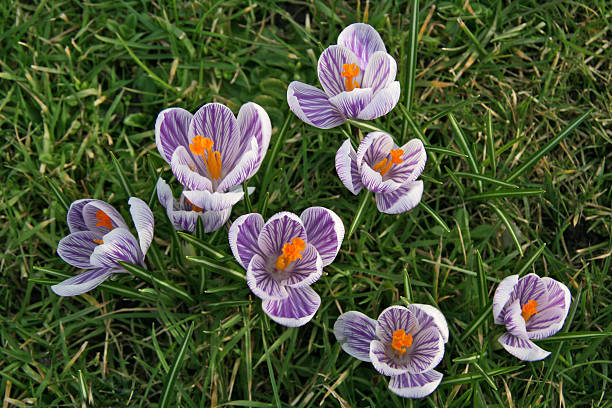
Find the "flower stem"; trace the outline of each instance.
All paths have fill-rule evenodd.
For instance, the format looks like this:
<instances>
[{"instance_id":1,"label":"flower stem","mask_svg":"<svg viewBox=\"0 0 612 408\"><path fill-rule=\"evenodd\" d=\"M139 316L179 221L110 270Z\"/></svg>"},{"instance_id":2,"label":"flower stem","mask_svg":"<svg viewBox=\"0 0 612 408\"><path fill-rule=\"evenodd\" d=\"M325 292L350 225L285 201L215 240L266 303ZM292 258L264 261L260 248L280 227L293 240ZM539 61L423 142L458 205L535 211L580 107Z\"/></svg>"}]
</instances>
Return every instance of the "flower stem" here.
<instances>
[{"instance_id":1,"label":"flower stem","mask_svg":"<svg viewBox=\"0 0 612 408\"><path fill-rule=\"evenodd\" d=\"M357 227L362 216L365 211L366 211L369 200L370 202L371 192L366 190L366 191L362 196L358 207L356 213L350 226L348 234L347 239L349 239Z\"/></svg>"}]
</instances>

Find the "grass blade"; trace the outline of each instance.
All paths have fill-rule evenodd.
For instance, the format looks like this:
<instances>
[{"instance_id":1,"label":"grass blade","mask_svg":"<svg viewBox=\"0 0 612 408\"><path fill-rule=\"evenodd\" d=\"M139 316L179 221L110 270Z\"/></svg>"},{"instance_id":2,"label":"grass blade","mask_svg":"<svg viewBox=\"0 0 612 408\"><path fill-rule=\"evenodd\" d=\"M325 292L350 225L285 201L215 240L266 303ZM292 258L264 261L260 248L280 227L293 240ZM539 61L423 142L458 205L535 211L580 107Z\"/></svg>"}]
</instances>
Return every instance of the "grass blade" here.
<instances>
[{"instance_id":1,"label":"grass blade","mask_svg":"<svg viewBox=\"0 0 612 408\"><path fill-rule=\"evenodd\" d=\"M422 201L418 205L422 208L436 220L440 226L445 229L446 233L451 231L447 224L444 221L431 207Z\"/></svg>"},{"instance_id":2,"label":"grass blade","mask_svg":"<svg viewBox=\"0 0 612 408\"><path fill-rule=\"evenodd\" d=\"M417 52L418 47L419 15L419 7L418 0L412 0L411 5L410 30L408 40L408 54L406 62L406 79L404 84L405 90L405 101L404 103L408 112L411 112L412 102L414 96L416 72Z\"/></svg>"},{"instance_id":3,"label":"grass blade","mask_svg":"<svg viewBox=\"0 0 612 408\"><path fill-rule=\"evenodd\" d=\"M371 191L365 191L360 199L359 205L350 226L347 236L347 240L350 238L357 227L365 211L370 200L371 195Z\"/></svg>"},{"instance_id":4,"label":"grass blade","mask_svg":"<svg viewBox=\"0 0 612 408\"><path fill-rule=\"evenodd\" d=\"M231 277L240 279L241 280L245 280L246 278L244 273L241 273L235 270L218 264L204 257L192 256L186 256L187 260L207 266L215 270Z\"/></svg>"},{"instance_id":5,"label":"grass blade","mask_svg":"<svg viewBox=\"0 0 612 408\"><path fill-rule=\"evenodd\" d=\"M565 129L554 138L548 142L545 146L541 148L524 162L509 175L506 179L509 183L512 181L538 162L541 158L549 152L567 136L572 132L591 114L592 110L589 110L570 123Z\"/></svg>"},{"instance_id":6,"label":"grass blade","mask_svg":"<svg viewBox=\"0 0 612 408\"><path fill-rule=\"evenodd\" d=\"M454 175L460 177L464 177L482 181L510 188L517 189L519 188L519 186L503 181L490 177L479 174L464 172L453 172Z\"/></svg>"},{"instance_id":7,"label":"grass blade","mask_svg":"<svg viewBox=\"0 0 612 408\"><path fill-rule=\"evenodd\" d=\"M125 192L128 197L130 197L134 196L133 192L127 179L119 162L113 152L112 151L108 153L110 153L113 164L117 173L119 177L120 183Z\"/></svg>"},{"instance_id":8,"label":"grass blade","mask_svg":"<svg viewBox=\"0 0 612 408\"><path fill-rule=\"evenodd\" d=\"M498 190L485 193L478 194L467 197L466 200L484 200L484 201L497 198L510 197L521 197L533 195L538 195L542 194L546 192L546 190L535 188L531 189L522 189L502 190Z\"/></svg>"},{"instance_id":9,"label":"grass blade","mask_svg":"<svg viewBox=\"0 0 612 408\"><path fill-rule=\"evenodd\" d=\"M174 385L180 368L184 359L194 328L194 323L191 324L176 357L168 375L160 398L160 408L165 408L170 405L171 397L175 394Z\"/></svg>"},{"instance_id":10,"label":"grass blade","mask_svg":"<svg viewBox=\"0 0 612 408\"><path fill-rule=\"evenodd\" d=\"M451 112L447 115L449 119L457 137L459 145L463 151L467 156L469 166L473 173L480 174L481 172L476 162L474 155L472 151L469 147L468 142L462 130ZM482 191L482 184L479 180L479 191Z\"/></svg>"},{"instance_id":11,"label":"grass blade","mask_svg":"<svg viewBox=\"0 0 612 408\"><path fill-rule=\"evenodd\" d=\"M186 291L174 284L168 281L160 279L152 275L150 271L133 264L123 261L119 261L122 267L126 269L129 272L151 284L158 286L167 293L173 295L189 302L193 304L194 300Z\"/></svg>"},{"instance_id":12,"label":"grass blade","mask_svg":"<svg viewBox=\"0 0 612 408\"><path fill-rule=\"evenodd\" d=\"M523 252L518 237L508 216L506 213L494 204L490 202L486 204L491 207L497 214L505 225L507 230L516 246L521 256L523 256Z\"/></svg>"},{"instance_id":13,"label":"grass blade","mask_svg":"<svg viewBox=\"0 0 612 408\"><path fill-rule=\"evenodd\" d=\"M487 140L489 163L494 177L496 174L496 169L495 150L493 130L492 123L492 113L488 108L487 113L487 117L486 128Z\"/></svg>"}]
</instances>

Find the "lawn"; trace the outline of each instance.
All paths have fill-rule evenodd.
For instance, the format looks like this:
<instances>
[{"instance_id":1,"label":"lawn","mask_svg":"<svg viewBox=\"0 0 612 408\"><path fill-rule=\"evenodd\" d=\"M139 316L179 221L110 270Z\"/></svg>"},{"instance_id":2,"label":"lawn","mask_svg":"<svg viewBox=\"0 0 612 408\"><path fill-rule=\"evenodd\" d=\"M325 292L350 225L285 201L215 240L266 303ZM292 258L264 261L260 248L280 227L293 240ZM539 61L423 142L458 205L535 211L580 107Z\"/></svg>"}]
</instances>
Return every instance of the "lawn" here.
<instances>
[{"instance_id":1,"label":"lawn","mask_svg":"<svg viewBox=\"0 0 612 408\"><path fill-rule=\"evenodd\" d=\"M3 2L0 41L0 127L1 137L0 241L5 249L0 255L0 390L4 407L213 407L217 406L376 407L560 407L612 406L611 385L612 113L612 5L604 0L554 2L485 0L356 2L322 1L72 1ZM253 100L268 112L273 127L270 147L258 173L247 182L256 192L234 206L229 222L217 232L176 233L155 193L157 178L164 177L177 192L179 184L156 148L154 132L157 113L171 106L193 111L214 100L237 112L241 105ZM291 329L271 321L245 283L245 271L234 259L228 243L229 224L243 213L260 212L267 218L280 211L299 213L311 206L329 207L340 216L348 233L337 257L313 286L323 301L311 323ZM355 121L325 131L305 124L289 110L285 92L293 79L318 86L317 60L347 24L365 21L377 29L398 66L401 100L389 114L372 121ZM343 311L358 310L373 318L390 305L432 304L444 312L451 334L438 370L445 375L436 392L421 400L402 399L387 390L388 378L344 352L333 334L334 322ZM74 199L97 198L113 204L130 223L127 201L131 195L148 202L155 216L155 238L146 260L148 270L118 276L85 295L61 298L49 287L79 271L57 257L57 242L68 234L67 208ZM374 129L388 131L400 145L417 137L427 146L423 199L414 210L396 216L379 213L372 196L350 194L333 169L336 152L349 135L358 140ZM497 284L508 275L532 273L556 279L569 287L573 301L562 331L537 343L552 354L542 361L524 362L507 353L496 340L506 329L494 324L490 306Z\"/></svg>"}]
</instances>

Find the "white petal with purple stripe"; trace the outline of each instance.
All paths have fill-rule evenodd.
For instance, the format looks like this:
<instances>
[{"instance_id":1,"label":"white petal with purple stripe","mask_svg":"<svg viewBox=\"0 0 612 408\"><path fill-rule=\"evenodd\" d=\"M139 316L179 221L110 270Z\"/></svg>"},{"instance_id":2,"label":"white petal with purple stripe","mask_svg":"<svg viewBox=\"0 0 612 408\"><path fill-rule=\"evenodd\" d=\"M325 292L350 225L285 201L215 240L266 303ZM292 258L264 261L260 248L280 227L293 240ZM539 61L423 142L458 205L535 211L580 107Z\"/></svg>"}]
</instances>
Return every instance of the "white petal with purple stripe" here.
<instances>
[{"instance_id":1,"label":"white petal with purple stripe","mask_svg":"<svg viewBox=\"0 0 612 408\"><path fill-rule=\"evenodd\" d=\"M166 162L170 163L175 149L179 146L188 147L190 141L187 139L189 126L193 116L191 113L181 108L169 108L160 112L156 120L155 129L155 137L156 145L161 156Z\"/></svg>"},{"instance_id":2,"label":"white petal with purple stripe","mask_svg":"<svg viewBox=\"0 0 612 408\"><path fill-rule=\"evenodd\" d=\"M98 243L94 242L94 239L101 240L103 235L97 232L91 231L79 231L70 234L62 239L58 244L57 253L67 263L78 268L91 268L90 256L98 245Z\"/></svg>"},{"instance_id":3,"label":"white petal with purple stripe","mask_svg":"<svg viewBox=\"0 0 612 408\"><path fill-rule=\"evenodd\" d=\"M102 219L96 217L100 210L106 214L110 218L112 227L115 228L121 228L128 229L128 227L120 213L111 205L101 200L92 200L83 207L83 218L88 230L97 232L104 235L110 231L108 227L102 225L98 226L96 224L101 224Z\"/></svg>"},{"instance_id":4,"label":"white petal with purple stripe","mask_svg":"<svg viewBox=\"0 0 612 408\"><path fill-rule=\"evenodd\" d=\"M442 374L434 370L430 370L430 371L418 374L407 373L397 376L390 377L389 388L393 393L405 398L422 398L432 393L439 385L443 377Z\"/></svg>"},{"instance_id":5,"label":"white petal with purple stripe","mask_svg":"<svg viewBox=\"0 0 612 408\"><path fill-rule=\"evenodd\" d=\"M359 59L364 68L369 62L369 58L378 51L387 52L383 41L379 34L371 25L363 23L353 23L345 28L340 34L338 38L338 45L346 47L352 51Z\"/></svg>"},{"instance_id":6,"label":"white petal with purple stripe","mask_svg":"<svg viewBox=\"0 0 612 408\"><path fill-rule=\"evenodd\" d=\"M302 257L290 263L288 267L283 272L289 276L282 280L282 284L294 288L308 286L317 281L322 274L322 270L323 266L321 257L315 247L309 243L302 252Z\"/></svg>"},{"instance_id":7,"label":"white petal with purple stripe","mask_svg":"<svg viewBox=\"0 0 612 408\"><path fill-rule=\"evenodd\" d=\"M153 214L148 205L142 200L136 197L131 197L128 202L130 206L130 212L138 234L139 242L143 256L146 254L153 239L154 227L154 219Z\"/></svg>"},{"instance_id":8,"label":"white petal with purple stripe","mask_svg":"<svg viewBox=\"0 0 612 408\"><path fill-rule=\"evenodd\" d=\"M362 110L357 117L357 119L370 120L383 116L390 112L398 103L401 91L400 85L399 81L395 81L385 88L381 89L373 95L371 102Z\"/></svg>"},{"instance_id":9,"label":"white petal with purple stripe","mask_svg":"<svg viewBox=\"0 0 612 408\"><path fill-rule=\"evenodd\" d=\"M231 249L234 256L243 268L247 269L252 257L256 254L261 254L259 249L258 240L259 235L264 225L264 221L261 215L256 213L252 213L241 216L233 222L230 227L228 236Z\"/></svg>"},{"instance_id":10,"label":"white petal with purple stripe","mask_svg":"<svg viewBox=\"0 0 612 408\"><path fill-rule=\"evenodd\" d=\"M346 122L346 118L335 106L330 103L329 98L325 92L315 87L296 81L294 81L289 84L287 91L287 100L290 108L301 120L310 125L323 129L329 129L340 125Z\"/></svg>"},{"instance_id":11,"label":"white petal with purple stripe","mask_svg":"<svg viewBox=\"0 0 612 408\"><path fill-rule=\"evenodd\" d=\"M514 336L509 333L505 333L499 338L499 342L509 353L522 360L527 361L536 361L541 360L549 356L550 352L544 350L528 339L524 339Z\"/></svg>"},{"instance_id":12,"label":"white petal with purple stripe","mask_svg":"<svg viewBox=\"0 0 612 408\"><path fill-rule=\"evenodd\" d=\"M272 129L270 120L268 114L262 107L255 103L251 102L242 105L237 116L237 120L240 130L242 140L247 141L254 137L257 143L258 148L257 153L258 158L254 166L254 171L257 171L268 149Z\"/></svg>"},{"instance_id":13,"label":"white petal with purple stripe","mask_svg":"<svg viewBox=\"0 0 612 408\"><path fill-rule=\"evenodd\" d=\"M391 84L395 79L397 71L397 65L395 59L390 55L383 51L378 51L372 55L368 64L361 86L363 88L371 88L374 94L380 90L385 88Z\"/></svg>"},{"instance_id":14,"label":"white petal with purple stripe","mask_svg":"<svg viewBox=\"0 0 612 408\"><path fill-rule=\"evenodd\" d=\"M65 280L55 285L51 286L51 290L56 294L60 296L73 296L82 294L93 289L102 283L115 272L113 269L101 268L96 268L85 271L75 276Z\"/></svg>"},{"instance_id":15,"label":"white petal with purple stripe","mask_svg":"<svg viewBox=\"0 0 612 408\"><path fill-rule=\"evenodd\" d=\"M351 50L345 47L336 45L332 45L323 51L318 60L318 76L321 84L325 92L330 98L343 92L347 91L344 78L340 75L343 71L343 65L348 64L353 64L360 65L360 60ZM359 66L360 69L359 74L354 80L361 84L363 76L363 71L365 67Z\"/></svg>"},{"instance_id":16,"label":"white petal with purple stripe","mask_svg":"<svg viewBox=\"0 0 612 408\"><path fill-rule=\"evenodd\" d=\"M67 222L71 233L79 231L87 231L88 228L83 218L83 208L89 203L96 200L88 199L81 199L75 201L70 205L67 216Z\"/></svg>"},{"instance_id":17,"label":"white petal with purple stripe","mask_svg":"<svg viewBox=\"0 0 612 408\"><path fill-rule=\"evenodd\" d=\"M377 319L376 334L379 339L386 344L391 344L393 337L393 332L400 329L408 333L412 332L415 327L416 327L417 321L414 315L408 308L401 306L390 306L383 311Z\"/></svg>"},{"instance_id":18,"label":"white petal with purple stripe","mask_svg":"<svg viewBox=\"0 0 612 408\"><path fill-rule=\"evenodd\" d=\"M103 237L104 243L95 248L90 258L91 264L97 267L104 268L114 268L121 267L117 262L124 261L143 266L143 256L136 239L128 230L120 228L116 228Z\"/></svg>"},{"instance_id":19,"label":"white petal with purple stripe","mask_svg":"<svg viewBox=\"0 0 612 408\"><path fill-rule=\"evenodd\" d=\"M380 193L376 194L377 207L379 211L389 214L399 214L410 210L417 206L421 200L424 188L423 182L421 179L413 182L408 182L402 185L398 188L392 191L385 193Z\"/></svg>"},{"instance_id":20,"label":"white petal with purple stripe","mask_svg":"<svg viewBox=\"0 0 612 408\"><path fill-rule=\"evenodd\" d=\"M349 311L339 316L334 325L334 333L337 340L341 345L342 349L350 355L362 361L370 361L370 343L377 338L375 332L376 324L376 320L370 318L361 312L353 311Z\"/></svg>"},{"instance_id":21,"label":"white petal with purple stripe","mask_svg":"<svg viewBox=\"0 0 612 408\"><path fill-rule=\"evenodd\" d=\"M179 182L185 187L190 190L204 190L213 191L213 186L210 179L202 175L204 172L199 164L194 161L190 153L188 153L185 147L179 145L175 150L171 159L171 168L173 173Z\"/></svg>"},{"instance_id":22,"label":"white petal with purple stripe","mask_svg":"<svg viewBox=\"0 0 612 408\"><path fill-rule=\"evenodd\" d=\"M432 369L438 365L442 359L444 354L444 340L439 330L434 326L421 329L414 334L412 346L407 349L406 358L408 371L415 374L426 372Z\"/></svg>"},{"instance_id":23,"label":"white petal with purple stripe","mask_svg":"<svg viewBox=\"0 0 612 408\"><path fill-rule=\"evenodd\" d=\"M276 300L288 298L289 294L284 285L277 281L271 272L272 267L266 259L256 253L251 259L247 269L246 278L248 286L254 294L264 300Z\"/></svg>"},{"instance_id":24,"label":"white petal with purple stripe","mask_svg":"<svg viewBox=\"0 0 612 408\"><path fill-rule=\"evenodd\" d=\"M293 238L300 238L307 244L306 231L300 218L295 214L288 212L280 212L271 217L264 225L258 237L258 245L263 254L267 255L278 256L282 253L282 249L285 244L291 242Z\"/></svg>"},{"instance_id":25,"label":"white petal with purple stripe","mask_svg":"<svg viewBox=\"0 0 612 408\"><path fill-rule=\"evenodd\" d=\"M313 245L320 255L324 266L331 264L337 255L343 240L345 232L344 226L341 220L336 213L323 207L310 207L302 212L300 216L307 234L308 243Z\"/></svg>"},{"instance_id":26,"label":"white petal with purple stripe","mask_svg":"<svg viewBox=\"0 0 612 408\"><path fill-rule=\"evenodd\" d=\"M502 310L509 300L515 286L518 281L519 275L511 275L502 280L498 286L495 292L493 300L493 310L494 322L497 324L504 324L504 315L502 314Z\"/></svg>"},{"instance_id":27,"label":"white petal with purple stripe","mask_svg":"<svg viewBox=\"0 0 612 408\"><path fill-rule=\"evenodd\" d=\"M405 359L401 359L394 355L393 356L394 351L390 349L390 345L386 345L382 342L378 340L373 340L370 344L370 350L369 357L375 369L383 375L392 376L400 375L407 372L406 361Z\"/></svg>"},{"instance_id":28,"label":"white petal with purple stripe","mask_svg":"<svg viewBox=\"0 0 612 408\"><path fill-rule=\"evenodd\" d=\"M320 306L321 300L318 295L311 287L308 286L300 288L286 288L289 293L289 297L281 300L262 300L262 308L269 317L276 322L282 325L290 327L299 327L309 322L312 318Z\"/></svg>"},{"instance_id":29,"label":"white petal with purple stripe","mask_svg":"<svg viewBox=\"0 0 612 408\"><path fill-rule=\"evenodd\" d=\"M372 89L368 88L357 88L349 92L341 92L329 99L330 103L338 109L342 114L348 118L357 118L362 110L370 103L373 97Z\"/></svg>"},{"instance_id":30,"label":"white petal with purple stripe","mask_svg":"<svg viewBox=\"0 0 612 408\"><path fill-rule=\"evenodd\" d=\"M433 306L424 304L412 304L409 306L418 321L421 328L424 327L435 326L440 332L445 343L448 342L449 334L448 324L444 316L440 310Z\"/></svg>"},{"instance_id":31,"label":"white petal with purple stripe","mask_svg":"<svg viewBox=\"0 0 612 408\"><path fill-rule=\"evenodd\" d=\"M359 193L363 187L357 163L356 153L351 144L350 139L347 139L341 146L339 150L337 151L335 159L335 167L338 175L345 187L355 195Z\"/></svg>"},{"instance_id":32,"label":"white petal with purple stripe","mask_svg":"<svg viewBox=\"0 0 612 408\"><path fill-rule=\"evenodd\" d=\"M241 190L237 191L233 190L229 192L216 192L212 193L209 191L184 191L183 193L186 198L194 205L208 211L221 211L230 208L242 199L245 193Z\"/></svg>"}]
</instances>

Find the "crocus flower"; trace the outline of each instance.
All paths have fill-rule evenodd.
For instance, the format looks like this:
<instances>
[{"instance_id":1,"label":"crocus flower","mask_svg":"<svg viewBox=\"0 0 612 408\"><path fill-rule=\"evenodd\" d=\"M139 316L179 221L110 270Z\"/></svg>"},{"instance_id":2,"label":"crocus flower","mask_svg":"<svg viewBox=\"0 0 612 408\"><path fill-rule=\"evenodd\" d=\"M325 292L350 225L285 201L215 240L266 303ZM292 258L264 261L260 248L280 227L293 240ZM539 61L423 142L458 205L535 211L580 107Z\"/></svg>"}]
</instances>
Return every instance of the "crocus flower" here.
<instances>
[{"instance_id":1,"label":"crocus flower","mask_svg":"<svg viewBox=\"0 0 612 408\"><path fill-rule=\"evenodd\" d=\"M419 139L413 139L399 148L394 142L391 136L382 132L372 132L367 135L360 144L356 153L348 138L337 152L335 162L337 172L342 182L353 194L357 195L363 187L375 193L378 210L389 214L398 214L412 209L420 202L423 191L423 182L415 179L423 172L427 157L423 144Z\"/></svg>"},{"instance_id":2,"label":"crocus flower","mask_svg":"<svg viewBox=\"0 0 612 408\"><path fill-rule=\"evenodd\" d=\"M270 120L264 109L255 103L250 102L242 106L236 118L228 107L218 103L210 103L203 106L193 115L182 108L170 108L163 111L158 115L155 128L156 144L161 155L169 164L178 181L185 187L184 196L194 205L207 211L220 211L230 208L242 198L244 194L240 184L254 175L259 168L268 148L271 132Z\"/></svg>"},{"instance_id":3,"label":"crocus flower","mask_svg":"<svg viewBox=\"0 0 612 408\"><path fill-rule=\"evenodd\" d=\"M59 242L57 250L58 255L66 262L78 268L86 269L86 271L50 287L56 294L62 296L72 296L84 293L98 286L114 273L127 272L120 266L119 261L125 261L144 267L144 257L153 239L154 223L153 215L147 204L139 198L131 197L128 202L130 206L130 213L138 234L138 240L133 236L121 214L112 206L102 200L88 199L83 199L73 202L68 210L67 221L71 233Z\"/></svg>"},{"instance_id":4,"label":"crocus flower","mask_svg":"<svg viewBox=\"0 0 612 408\"><path fill-rule=\"evenodd\" d=\"M510 353L521 360L530 361L542 360L550 354L531 341L546 338L556 333L562 328L571 303L571 293L565 285L553 279L547 277L541 278L535 274L529 274L519 279L518 275L508 276L500 283L495 293L493 303L493 312L495 324L505 325L508 332L502 335L499 339L500 344Z\"/></svg>"},{"instance_id":5,"label":"crocus flower","mask_svg":"<svg viewBox=\"0 0 612 408\"><path fill-rule=\"evenodd\" d=\"M442 360L449 333L446 320L441 312L433 306L421 304L412 304L407 307L399 306L392 306L384 310L376 320L370 318L360 312L350 311L341 315L334 324L334 334L345 352L359 360L371 362L376 370L385 376L390 376L389 389L397 395L408 398L419 398L429 395L438 387L443 375L433 369Z\"/></svg>"},{"instance_id":6,"label":"crocus flower","mask_svg":"<svg viewBox=\"0 0 612 408\"><path fill-rule=\"evenodd\" d=\"M348 26L339 35L337 45L333 45L324 50L318 61L318 76L323 90L297 81L290 83L287 92L287 98L290 108L303 122L319 128L328 129L341 125L351 118L370 120L385 115L395 107L400 97L400 83L396 80L397 64L393 57L386 52L385 46L378 32L370 24L356 23Z\"/></svg>"},{"instance_id":7,"label":"crocus flower","mask_svg":"<svg viewBox=\"0 0 612 408\"><path fill-rule=\"evenodd\" d=\"M344 227L339 217L332 211L322 207L310 207L299 216L289 212L281 212L274 215L265 224L261 215L256 213L243 215L234 221L229 230L229 241L234 257L246 271L246 278L248 286L255 295L262 299L262 309L271 319L280 324L291 327L302 326L312 319L321 303L320 296L309 286L321 277L323 267L328 265L335 259L344 237Z\"/></svg>"},{"instance_id":8,"label":"crocus flower","mask_svg":"<svg viewBox=\"0 0 612 408\"><path fill-rule=\"evenodd\" d=\"M231 207L218 211L207 211L191 203L182 192L178 202L174 197L170 188L164 180L160 178L157 183L157 193L159 201L165 209L168 217L175 229L185 231L192 233L195 232L198 217L202 219L205 234L214 231L222 227L229 218L231 211Z\"/></svg>"}]
</instances>

